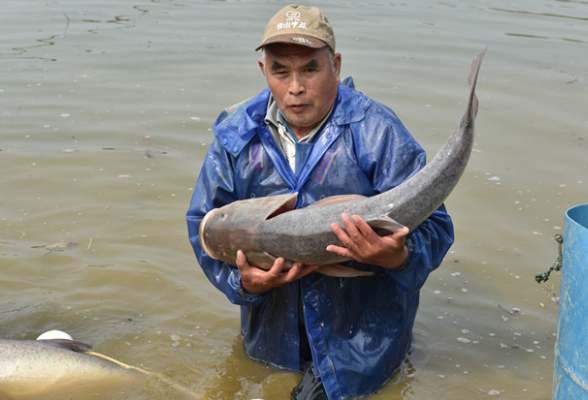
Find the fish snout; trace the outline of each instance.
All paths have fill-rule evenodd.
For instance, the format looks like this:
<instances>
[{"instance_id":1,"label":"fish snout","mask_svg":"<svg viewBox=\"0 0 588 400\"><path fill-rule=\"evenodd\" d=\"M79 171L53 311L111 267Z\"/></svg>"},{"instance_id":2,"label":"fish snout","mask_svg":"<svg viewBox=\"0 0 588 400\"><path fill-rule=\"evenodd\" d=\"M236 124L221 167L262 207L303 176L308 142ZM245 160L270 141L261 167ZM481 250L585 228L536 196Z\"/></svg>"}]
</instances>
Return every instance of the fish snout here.
<instances>
[{"instance_id":1,"label":"fish snout","mask_svg":"<svg viewBox=\"0 0 588 400\"><path fill-rule=\"evenodd\" d=\"M209 235L207 228L207 223L218 214L218 208L215 208L207 213L202 220L199 227L199 240L202 248L210 258L218 259L218 258L206 243L207 238Z\"/></svg>"}]
</instances>

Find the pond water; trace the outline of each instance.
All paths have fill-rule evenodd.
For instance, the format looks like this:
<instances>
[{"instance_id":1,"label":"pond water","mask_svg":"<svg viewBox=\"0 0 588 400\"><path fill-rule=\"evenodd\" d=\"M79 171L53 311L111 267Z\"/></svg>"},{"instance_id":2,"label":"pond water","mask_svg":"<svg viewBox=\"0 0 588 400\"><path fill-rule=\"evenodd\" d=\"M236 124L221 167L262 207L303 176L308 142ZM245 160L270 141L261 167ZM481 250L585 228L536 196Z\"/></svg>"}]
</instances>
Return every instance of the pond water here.
<instances>
[{"instance_id":1,"label":"pond water","mask_svg":"<svg viewBox=\"0 0 588 400\"><path fill-rule=\"evenodd\" d=\"M273 0L228 1L148 0L3 0L0 4L0 236L0 338L31 339L50 329L64 330L101 353L157 373L203 399L286 399L300 375L259 364L245 357L239 333L239 310L206 280L189 246L184 216L204 157L213 137L211 127L221 109L256 94L266 86L254 53L268 19L288 2ZM524 0L344 1L316 0L333 25L343 60L342 77L352 75L359 90L393 108L431 158L449 136L465 109L471 59L488 46L477 89L480 102L474 150L464 176L446 203L456 227L456 241L441 267L431 275L424 288L416 324L414 349L398 375L371 399L551 399L558 305L559 274L539 286L533 277L551 266L558 253L553 234L563 232L564 212L571 206L588 202L588 1ZM153 377L139 386L111 389L109 399L188 399L186 392ZM103 393L87 390L78 399L105 398Z\"/></svg>"}]
</instances>

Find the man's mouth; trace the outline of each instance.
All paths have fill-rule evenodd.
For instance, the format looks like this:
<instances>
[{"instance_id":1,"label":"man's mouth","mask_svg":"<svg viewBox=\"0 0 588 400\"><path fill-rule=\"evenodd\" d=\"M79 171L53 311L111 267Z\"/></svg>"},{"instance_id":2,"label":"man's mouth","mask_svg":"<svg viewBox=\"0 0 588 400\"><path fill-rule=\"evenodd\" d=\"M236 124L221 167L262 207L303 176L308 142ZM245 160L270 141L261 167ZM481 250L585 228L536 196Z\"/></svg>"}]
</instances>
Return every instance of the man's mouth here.
<instances>
[{"instance_id":1,"label":"man's mouth","mask_svg":"<svg viewBox=\"0 0 588 400\"><path fill-rule=\"evenodd\" d=\"M290 109L295 112L301 112L309 105L305 104L293 104L289 106Z\"/></svg>"}]
</instances>

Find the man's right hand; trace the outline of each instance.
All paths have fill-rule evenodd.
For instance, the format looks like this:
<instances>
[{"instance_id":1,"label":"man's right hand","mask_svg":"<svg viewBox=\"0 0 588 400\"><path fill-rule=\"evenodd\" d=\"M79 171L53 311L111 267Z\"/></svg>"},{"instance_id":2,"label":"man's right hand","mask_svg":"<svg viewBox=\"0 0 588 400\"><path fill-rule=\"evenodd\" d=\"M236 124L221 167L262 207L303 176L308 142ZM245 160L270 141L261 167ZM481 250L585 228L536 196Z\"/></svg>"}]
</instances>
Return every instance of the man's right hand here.
<instances>
[{"instance_id":1,"label":"man's right hand","mask_svg":"<svg viewBox=\"0 0 588 400\"><path fill-rule=\"evenodd\" d=\"M311 265L307 266L296 261L289 270L284 271L285 260L281 257L276 259L272 267L267 271L249 264L243 251L239 250L237 254L236 263L241 276L241 284L246 292L254 294L258 294L266 292L272 289L302 278L317 269L319 265Z\"/></svg>"}]
</instances>

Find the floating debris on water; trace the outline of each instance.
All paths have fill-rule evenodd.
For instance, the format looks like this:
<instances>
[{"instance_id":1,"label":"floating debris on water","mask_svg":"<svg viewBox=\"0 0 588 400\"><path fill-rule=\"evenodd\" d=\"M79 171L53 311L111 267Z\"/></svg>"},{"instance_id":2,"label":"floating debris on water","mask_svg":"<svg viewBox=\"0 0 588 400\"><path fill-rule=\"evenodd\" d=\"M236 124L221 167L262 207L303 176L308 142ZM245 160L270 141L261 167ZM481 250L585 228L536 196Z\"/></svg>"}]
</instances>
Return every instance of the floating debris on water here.
<instances>
[{"instance_id":1,"label":"floating debris on water","mask_svg":"<svg viewBox=\"0 0 588 400\"><path fill-rule=\"evenodd\" d=\"M494 305L503 311L507 312L507 313L516 318L517 318L516 315L521 312L520 308L514 308L511 310L509 310L497 303L494 304Z\"/></svg>"},{"instance_id":2,"label":"floating debris on water","mask_svg":"<svg viewBox=\"0 0 588 400\"><path fill-rule=\"evenodd\" d=\"M73 242L65 241L61 241L63 242L58 242L53 244L47 245L32 246L32 248L43 248L47 250L46 256L50 253L56 251L62 252L63 251L77 246L77 243Z\"/></svg>"},{"instance_id":3,"label":"floating debris on water","mask_svg":"<svg viewBox=\"0 0 588 400\"><path fill-rule=\"evenodd\" d=\"M53 243L55 244L46 245L32 246L32 248L45 248L49 250L54 250L63 251L64 249L73 247L77 246L77 243L73 242L63 241L64 242Z\"/></svg>"}]
</instances>

